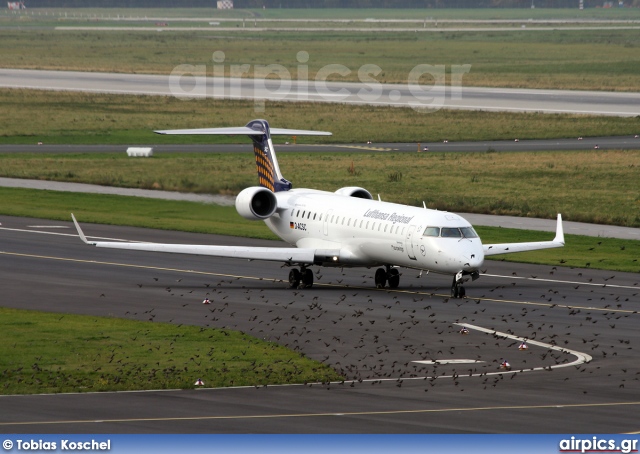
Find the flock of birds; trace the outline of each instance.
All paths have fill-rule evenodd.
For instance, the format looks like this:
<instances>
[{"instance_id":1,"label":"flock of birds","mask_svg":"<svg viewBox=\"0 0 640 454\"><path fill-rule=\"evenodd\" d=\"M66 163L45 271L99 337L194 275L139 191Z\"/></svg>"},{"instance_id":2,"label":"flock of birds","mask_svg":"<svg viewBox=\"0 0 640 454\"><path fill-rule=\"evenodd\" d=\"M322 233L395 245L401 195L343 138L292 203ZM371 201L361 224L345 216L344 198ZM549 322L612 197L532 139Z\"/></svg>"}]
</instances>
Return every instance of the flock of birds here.
<instances>
[{"instance_id":1,"label":"flock of birds","mask_svg":"<svg viewBox=\"0 0 640 454\"><path fill-rule=\"evenodd\" d=\"M593 362L563 369L556 374L563 383L573 379L579 389L579 377L596 373L615 378L617 388L638 390L640 371L631 340L617 333L617 327L624 326L623 333L637 322L640 299L637 292L606 291L605 285L616 276L607 277L599 287L580 275L593 297L579 302L569 296L582 284L558 284L556 289L541 281L533 284L542 291L535 303L504 304L503 293L513 295L521 280L474 291L480 295L462 300L451 299L441 294L445 289L398 291L370 289L371 276L364 274L362 284L357 283L355 271L323 270L326 276L316 273L315 282L332 284L305 290L288 290L285 282L225 277L205 283L195 276L180 278L167 274L136 286L151 295L150 310L126 314L139 319L155 320L163 312L168 321L176 322L175 307L182 309L181 323L237 330L267 341L272 341L331 366L343 377L346 385L394 383L397 388L408 382L425 382L424 392L441 383L451 383L461 391L470 386L480 386L484 389L494 388L535 368L554 371L556 366L573 361L574 357L568 353L536 346L518 350L521 342L495 334L491 335L472 330L463 334L456 322L469 323L586 353L593 357ZM461 358L476 361L469 364L446 364L447 360ZM433 360L435 364L425 365L414 361ZM507 360L511 368L505 370L500 366ZM574 331L576 327L583 327L578 336ZM548 271L552 275L558 270L554 267Z\"/></svg>"}]
</instances>

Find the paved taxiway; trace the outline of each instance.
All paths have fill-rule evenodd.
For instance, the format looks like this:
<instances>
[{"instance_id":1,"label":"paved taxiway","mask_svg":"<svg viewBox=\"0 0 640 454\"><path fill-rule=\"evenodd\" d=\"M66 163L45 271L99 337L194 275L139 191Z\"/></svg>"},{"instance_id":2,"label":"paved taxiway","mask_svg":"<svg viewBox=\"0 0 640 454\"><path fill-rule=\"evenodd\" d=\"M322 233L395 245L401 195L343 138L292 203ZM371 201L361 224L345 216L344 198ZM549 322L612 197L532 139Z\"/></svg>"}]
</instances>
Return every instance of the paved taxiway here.
<instances>
[{"instance_id":1,"label":"paved taxiway","mask_svg":"<svg viewBox=\"0 0 640 454\"><path fill-rule=\"evenodd\" d=\"M444 141L433 142L426 131L425 140L418 143L407 143L331 144L283 144L286 138L276 137L274 141L278 153L299 152L348 152L352 153L405 152L413 153L418 152L480 152L495 151L518 152L588 150L603 150L612 149L635 150L640 149L640 135L622 136L594 137L534 140L520 140L516 137L512 140L444 142ZM117 152L124 153L128 147L127 145L73 145L37 144L37 137L32 144L0 144L0 153L104 153ZM168 145L158 142L145 145L153 148L154 153L190 153L213 152L220 153L251 152L247 144L194 144Z\"/></svg>"},{"instance_id":2,"label":"paved taxiway","mask_svg":"<svg viewBox=\"0 0 640 454\"><path fill-rule=\"evenodd\" d=\"M2 306L59 312L101 315L236 329L281 343L343 371L348 380L342 384L157 392L18 396L1 396L0 431L8 433L241 432L329 433L490 432L637 432L640 428L636 415L640 404L639 333L637 329L640 305L640 275L487 261L482 278L467 285L468 300L459 301L448 298L449 278L404 270L398 291L372 289L372 269L315 270L317 286L305 291L287 289L283 281L289 270L257 262L97 249L82 244L68 222L0 216L0 274ZM88 224L83 226L87 235L108 238L208 244L273 244L266 241ZM535 345L525 352L517 350L518 340L491 336L471 327L469 335L460 335L458 322L514 334L575 352L562 352ZM422 365L413 361L464 358L485 361L471 365ZM497 375L499 358L507 358L516 373ZM207 294L214 301L210 307L200 303Z\"/></svg>"},{"instance_id":3,"label":"paved taxiway","mask_svg":"<svg viewBox=\"0 0 640 454\"><path fill-rule=\"evenodd\" d=\"M0 68L0 87L126 94L176 96L187 98L254 99L262 107L264 100L287 101L305 101L368 105L411 107L430 110L442 108L472 110L561 113L625 116L640 116L640 93L627 93L561 90L516 89L471 87L464 86L464 76L460 87L418 85L419 75L426 73L417 66L418 72L413 84L389 84L292 80L283 75L282 80L260 79L201 77L195 80L190 73L177 67L175 76L86 72L4 69ZM357 72L358 68L346 68Z\"/></svg>"}]
</instances>

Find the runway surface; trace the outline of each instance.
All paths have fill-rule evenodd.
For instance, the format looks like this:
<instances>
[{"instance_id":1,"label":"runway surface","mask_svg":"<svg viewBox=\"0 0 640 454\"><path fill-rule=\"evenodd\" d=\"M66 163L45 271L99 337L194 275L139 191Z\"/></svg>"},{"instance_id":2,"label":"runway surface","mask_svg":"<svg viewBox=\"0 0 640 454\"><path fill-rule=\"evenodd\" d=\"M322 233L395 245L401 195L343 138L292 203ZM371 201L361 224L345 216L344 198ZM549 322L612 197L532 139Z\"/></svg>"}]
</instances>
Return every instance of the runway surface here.
<instances>
[{"instance_id":1,"label":"runway surface","mask_svg":"<svg viewBox=\"0 0 640 454\"><path fill-rule=\"evenodd\" d=\"M344 383L129 393L0 396L0 431L6 433L453 433L465 432L554 433L614 433L639 431L640 379L638 312L640 304L640 275L487 261L481 279L467 284L468 300L449 299L450 278L404 270L399 290L374 290L372 269L315 269L315 288L301 291L286 288L287 269L256 262L128 251L101 250L81 244L69 222L0 216L0 281L3 306L56 312L98 315L147 320L153 308L154 321L236 329L277 342L336 368L348 378ZM274 245L268 241L87 224L82 227L90 237L207 244ZM443 364L455 358L483 361L471 364ZM521 339L507 336L529 338L529 350L518 350ZM502 357L513 366L510 372L498 368ZM206 294L214 301L210 307L200 304ZM468 324L469 335L460 334L461 324ZM440 360L440 365L416 363L425 360Z\"/></svg>"},{"instance_id":2,"label":"runway surface","mask_svg":"<svg viewBox=\"0 0 640 454\"><path fill-rule=\"evenodd\" d=\"M567 113L622 116L640 116L640 93L626 93L583 91L490 88L464 87L464 73L472 68L461 67L457 70L462 76L460 87L418 85L419 76L426 73L429 68L416 66L415 77L408 75L408 84L393 84L332 82L309 80L297 81L282 75L282 79L259 79L202 77L194 78L186 69L177 67L172 76L155 75L60 71L0 69L0 87L127 94L176 96L186 98L254 99L260 108L264 100L287 101L306 101L369 105L400 106L431 110L443 108L455 109L521 112ZM346 68L354 71L358 68Z\"/></svg>"}]
</instances>

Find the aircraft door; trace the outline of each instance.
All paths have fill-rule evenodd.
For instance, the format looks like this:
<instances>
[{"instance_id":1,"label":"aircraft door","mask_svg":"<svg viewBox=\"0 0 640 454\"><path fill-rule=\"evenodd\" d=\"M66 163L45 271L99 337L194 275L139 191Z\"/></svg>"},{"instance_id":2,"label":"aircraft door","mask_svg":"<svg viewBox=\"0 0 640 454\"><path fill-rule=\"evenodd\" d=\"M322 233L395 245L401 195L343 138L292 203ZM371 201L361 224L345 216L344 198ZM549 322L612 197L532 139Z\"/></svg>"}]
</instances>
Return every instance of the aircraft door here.
<instances>
[{"instance_id":1,"label":"aircraft door","mask_svg":"<svg viewBox=\"0 0 640 454\"><path fill-rule=\"evenodd\" d=\"M416 229L415 225L410 226L410 227L406 236L405 243L405 247L407 251L408 255L411 260L416 260L416 258L413 247L413 235Z\"/></svg>"},{"instance_id":2,"label":"aircraft door","mask_svg":"<svg viewBox=\"0 0 640 454\"><path fill-rule=\"evenodd\" d=\"M325 236L328 236L328 227L330 220L330 216L332 215L333 211L331 208L330 210L328 210L325 216L323 226L323 232Z\"/></svg>"}]
</instances>

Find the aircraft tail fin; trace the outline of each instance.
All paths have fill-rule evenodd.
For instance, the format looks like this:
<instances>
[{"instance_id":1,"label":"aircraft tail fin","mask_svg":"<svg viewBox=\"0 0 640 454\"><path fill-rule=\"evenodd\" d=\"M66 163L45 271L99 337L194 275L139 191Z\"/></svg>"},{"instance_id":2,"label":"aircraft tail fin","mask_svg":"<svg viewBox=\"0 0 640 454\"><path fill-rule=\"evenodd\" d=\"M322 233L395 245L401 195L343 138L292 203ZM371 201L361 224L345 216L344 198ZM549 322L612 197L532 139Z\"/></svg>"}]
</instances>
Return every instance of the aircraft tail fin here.
<instances>
[{"instance_id":1,"label":"aircraft tail fin","mask_svg":"<svg viewBox=\"0 0 640 454\"><path fill-rule=\"evenodd\" d=\"M272 192L287 191L292 188L292 183L285 179L281 174L275 153L271 137L271 132L267 120L254 120L246 125L248 128L257 130L262 132L262 135L249 135L253 142L253 146L257 170L259 181L259 185L271 190Z\"/></svg>"},{"instance_id":2,"label":"aircraft tail fin","mask_svg":"<svg viewBox=\"0 0 640 454\"><path fill-rule=\"evenodd\" d=\"M307 135L330 136L331 132L320 131L271 128L266 120L253 120L243 127L208 128L200 129L170 130L154 131L159 134L198 134L247 135L252 139L259 181L259 185L269 189L274 192L286 191L292 188L292 184L282 176L270 135L282 135L299 136Z\"/></svg>"}]
</instances>

